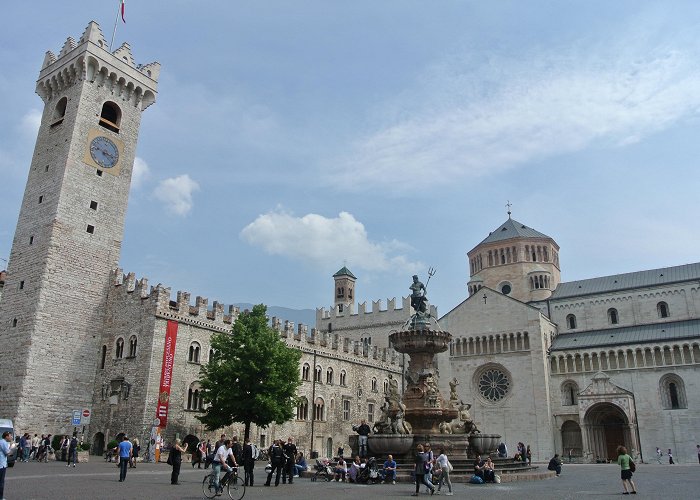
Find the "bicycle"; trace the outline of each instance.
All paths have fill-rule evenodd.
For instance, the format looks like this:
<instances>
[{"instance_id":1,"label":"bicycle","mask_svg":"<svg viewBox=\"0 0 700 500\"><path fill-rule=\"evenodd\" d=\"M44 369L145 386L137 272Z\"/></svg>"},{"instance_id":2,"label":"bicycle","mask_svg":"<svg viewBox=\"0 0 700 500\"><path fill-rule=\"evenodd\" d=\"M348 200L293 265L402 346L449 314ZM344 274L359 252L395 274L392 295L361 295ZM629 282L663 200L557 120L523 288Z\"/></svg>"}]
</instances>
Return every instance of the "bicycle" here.
<instances>
[{"instance_id":1,"label":"bicycle","mask_svg":"<svg viewBox=\"0 0 700 500\"><path fill-rule=\"evenodd\" d=\"M218 495L222 495L225 490L232 500L241 500L245 494L245 485L238 475L238 468L234 467L220 479L218 493L215 484L215 473L211 472L205 476L202 484L204 496L207 498L213 498Z\"/></svg>"}]
</instances>

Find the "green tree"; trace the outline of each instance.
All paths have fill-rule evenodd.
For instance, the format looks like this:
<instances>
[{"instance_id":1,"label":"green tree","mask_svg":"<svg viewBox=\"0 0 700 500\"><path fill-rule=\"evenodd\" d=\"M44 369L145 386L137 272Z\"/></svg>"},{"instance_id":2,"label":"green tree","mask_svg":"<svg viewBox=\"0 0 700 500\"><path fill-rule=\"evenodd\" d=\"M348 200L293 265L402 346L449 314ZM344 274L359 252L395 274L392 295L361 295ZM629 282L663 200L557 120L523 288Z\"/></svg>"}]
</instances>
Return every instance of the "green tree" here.
<instances>
[{"instance_id":1,"label":"green tree","mask_svg":"<svg viewBox=\"0 0 700 500\"><path fill-rule=\"evenodd\" d=\"M294 417L298 388L301 383L299 373L300 351L286 346L276 331L268 325L265 304L253 306L253 311L242 313L235 322L230 333L221 333L213 336L211 345L215 353L207 364L202 366L200 380L204 402L209 403L203 416L198 417L210 431L239 422L245 424L245 438L249 438L251 422L263 428L273 422L281 424Z\"/></svg>"}]
</instances>

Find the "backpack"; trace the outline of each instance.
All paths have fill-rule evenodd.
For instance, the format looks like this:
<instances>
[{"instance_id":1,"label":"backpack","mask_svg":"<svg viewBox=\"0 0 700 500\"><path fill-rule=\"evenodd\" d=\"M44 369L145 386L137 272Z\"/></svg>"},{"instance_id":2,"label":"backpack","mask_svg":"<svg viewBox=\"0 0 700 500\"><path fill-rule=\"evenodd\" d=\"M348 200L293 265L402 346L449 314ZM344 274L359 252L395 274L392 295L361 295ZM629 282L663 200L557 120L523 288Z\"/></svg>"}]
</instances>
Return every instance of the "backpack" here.
<instances>
[{"instance_id":1,"label":"backpack","mask_svg":"<svg viewBox=\"0 0 700 500\"><path fill-rule=\"evenodd\" d=\"M484 484L484 480L480 477L476 475L473 475L470 479L470 481L469 482L473 484Z\"/></svg>"},{"instance_id":2,"label":"backpack","mask_svg":"<svg viewBox=\"0 0 700 500\"><path fill-rule=\"evenodd\" d=\"M254 460L258 460L260 456L260 452L257 446L251 443L251 455L253 459Z\"/></svg>"},{"instance_id":3,"label":"backpack","mask_svg":"<svg viewBox=\"0 0 700 500\"><path fill-rule=\"evenodd\" d=\"M271 461L275 463L283 463L284 461L284 452L282 448L278 446L273 446L271 450Z\"/></svg>"}]
</instances>

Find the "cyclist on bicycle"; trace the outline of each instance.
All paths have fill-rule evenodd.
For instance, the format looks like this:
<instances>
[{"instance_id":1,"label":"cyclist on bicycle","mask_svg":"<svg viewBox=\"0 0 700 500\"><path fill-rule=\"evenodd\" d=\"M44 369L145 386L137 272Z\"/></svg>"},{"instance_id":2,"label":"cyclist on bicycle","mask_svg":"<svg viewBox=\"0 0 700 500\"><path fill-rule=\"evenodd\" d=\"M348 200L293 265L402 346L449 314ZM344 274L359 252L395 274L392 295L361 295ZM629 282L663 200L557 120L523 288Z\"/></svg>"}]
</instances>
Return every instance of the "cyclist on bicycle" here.
<instances>
[{"instance_id":1,"label":"cyclist on bicycle","mask_svg":"<svg viewBox=\"0 0 700 500\"><path fill-rule=\"evenodd\" d=\"M225 440L223 444L217 449L214 459L212 463L213 468L214 480L217 491L220 491L220 478L219 478L222 467L224 467L228 472L232 472L233 468L227 464L227 458L231 457L235 468L237 465L231 449L231 440Z\"/></svg>"}]
</instances>

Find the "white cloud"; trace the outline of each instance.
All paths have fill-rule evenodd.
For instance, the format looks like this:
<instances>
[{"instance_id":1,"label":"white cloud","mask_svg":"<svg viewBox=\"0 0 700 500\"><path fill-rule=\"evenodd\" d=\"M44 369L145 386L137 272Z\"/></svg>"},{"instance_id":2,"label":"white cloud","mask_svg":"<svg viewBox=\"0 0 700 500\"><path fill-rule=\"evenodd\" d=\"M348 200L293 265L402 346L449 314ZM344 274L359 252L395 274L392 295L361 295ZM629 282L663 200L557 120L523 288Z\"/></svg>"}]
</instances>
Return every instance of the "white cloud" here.
<instances>
[{"instance_id":1,"label":"white cloud","mask_svg":"<svg viewBox=\"0 0 700 500\"><path fill-rule=\"evenodd\" d=\"M247 243L261 248L268 254L285 256L298 261L302 261L325 268L337 267L339 260L344 260L353 268L375 271L415 272L424 266L401 253L409 249L408 245L394 240L381 243L370 241L364 225L347 212L342 212L335 218L329 218L316 214L308 214L302 217L298 217L276 210L259 216L241 231L240 235Z\"/></svg>"},{"instance_id":2,"label":"white cloud","mask_svg":"<svg viewBox=\"0 0 700 500\"><path fill-rule=\"evenodd\" d=\"M141 187L150 176L150 169L147 163L141 157L136 157L134 161L132 173L131 186L132 189L137 189Z\"/></svg>"},{"instance_id":3,"label":"white cloud","mask_svg":"<svg viewBox=\"0 0 700 500\"><path fill-rule=\"evenodd\" d=\"M189 213L193 206L193 201L192 196L193 192L199 190L199 185L186 174L171 178L161 181L154 191L154 196L163 203L167 210L176 214L183 216Z\"/></svg>"},{"instance_id":4,"label":"white cloud","mask_svg":"<svg viewBox=\"0 0 700 500\"><path fill-rule=\"evenodd\" d=\"M486 62L453 58L431 69L418 88L408 90L387 106L383 115L386 122L355 144L349 159L329 171L328 182L358 189L391 187L396 190L412 191L428 182L432 185L443 185L464 178L487 175L550 156L578 151L594 145L624 147L700 112L700 67L696 63L700 52L696 43L665 45L640 46L623 40L616 46L579 49L569 47L562 52L520 54L519 59L490 53Z\"/></svg>"},{"instance_id":5,"label":"white cloud","mask_svg":"<svg viewBox=\"0 0 700 500\"><path fill-rule=\"evenodd\" d=\"M30 109L22 118L20 125L20 128L23 134L32 139L36 138L41 123L42 113L39 109Z\"/></svg>"}]
</instances>

